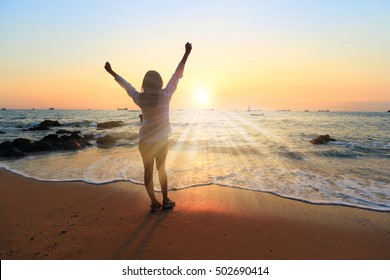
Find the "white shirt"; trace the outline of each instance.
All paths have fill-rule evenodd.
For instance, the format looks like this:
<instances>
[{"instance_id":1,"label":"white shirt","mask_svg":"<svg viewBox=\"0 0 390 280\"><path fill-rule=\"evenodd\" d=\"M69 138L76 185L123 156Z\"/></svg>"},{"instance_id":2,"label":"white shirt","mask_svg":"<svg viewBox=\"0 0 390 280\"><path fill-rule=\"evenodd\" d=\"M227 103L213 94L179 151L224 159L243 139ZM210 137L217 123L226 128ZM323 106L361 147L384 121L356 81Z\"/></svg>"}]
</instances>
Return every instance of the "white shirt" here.
<instances>
[{"instance_id":1,"label":"white shirt","mask_svg":"<svg viewBox=\"0 0 390 280\"><path fill-rule=\"evenodd\" d=\"M139 133L139 142L156 142L168 138L171 133L169 118L169 106L172 95L176 91L179 79L183 77L184 67L185 63L179 63L179 64L167 85L162 91L161 103L156 106L151 108L149 107L142 108L140 105L140 97L142 94L137 91L133 86L120 76L116 74L115 80L126 90L128 94L139 107L141 108L143 116L143 121Z\"/></svg>"}]
</instances>

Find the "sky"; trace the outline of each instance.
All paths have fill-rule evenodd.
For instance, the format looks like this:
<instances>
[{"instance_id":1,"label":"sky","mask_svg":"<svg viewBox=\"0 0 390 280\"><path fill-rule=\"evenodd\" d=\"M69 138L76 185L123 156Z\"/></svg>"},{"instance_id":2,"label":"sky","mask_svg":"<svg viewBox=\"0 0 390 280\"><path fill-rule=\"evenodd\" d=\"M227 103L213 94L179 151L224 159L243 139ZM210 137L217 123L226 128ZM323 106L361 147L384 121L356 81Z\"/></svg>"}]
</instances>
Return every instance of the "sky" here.
<instances>
[{"instance_id":1,"label":"sky","mask_svg":"<svg viewBox=\"0 0 390 280\"><path fill-rule=\"evenodd\" d=\"M110 62L114 70L139 90L145 73L149 70L157 70L166 84L184 54L184 44L191 41L193 49L188 59L183 77L171 103L172 109L203 108L221 108L235 110L246 110L249 104L252 109L273 110L287 109L296 110L386 111L390 109L390 1L367 0L343 1L328 0L320 1L255 0L157 1L148 0L136 1L89 1L83 0L53 1L40 1L0 0L0 108L112 109L121 108L138 109L126 93L103 68L106 61Z\"/></svg>"}]
</instances>

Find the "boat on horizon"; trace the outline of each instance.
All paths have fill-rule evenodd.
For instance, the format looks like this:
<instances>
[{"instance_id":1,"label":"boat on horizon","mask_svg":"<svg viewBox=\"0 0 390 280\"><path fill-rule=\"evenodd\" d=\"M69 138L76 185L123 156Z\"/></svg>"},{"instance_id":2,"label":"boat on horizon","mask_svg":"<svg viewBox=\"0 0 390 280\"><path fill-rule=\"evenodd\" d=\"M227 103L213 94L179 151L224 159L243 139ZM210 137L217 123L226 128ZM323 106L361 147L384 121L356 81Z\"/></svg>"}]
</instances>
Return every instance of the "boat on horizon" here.
<instances>
[{"instance_id":1,"label":"boat on horizon","mask_svg":"<svg viewBox=\"0 0 390 280\"><path fill-rule=\"evenodd\" d=\"M263 111L260 109L252 109L250 105L248 105L247 113L248 112L259 111Z\"/></svg>"}]
</instances>

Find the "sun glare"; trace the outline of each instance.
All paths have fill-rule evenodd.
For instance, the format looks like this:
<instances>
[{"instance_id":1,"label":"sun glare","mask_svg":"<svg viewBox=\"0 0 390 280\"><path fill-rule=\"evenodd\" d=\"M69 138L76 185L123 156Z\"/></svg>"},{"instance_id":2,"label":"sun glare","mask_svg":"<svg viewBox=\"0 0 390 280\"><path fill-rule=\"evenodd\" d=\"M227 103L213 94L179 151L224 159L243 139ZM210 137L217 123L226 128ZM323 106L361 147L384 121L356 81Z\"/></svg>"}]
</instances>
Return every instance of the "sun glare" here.
<instances>
[{"instance_id":1,"label":"sun glare","mask_svg":"<svg viewBox=\"0 0 390 280\"><path fill-rule=\"evenodd\" d=\"M207 103L209 99L209 94L208 90L204 89L200 89L198 90L197 90L195 94L196 94L196 100L198 104L202 104L202 105Z\"/></svg>"}]
</instances>

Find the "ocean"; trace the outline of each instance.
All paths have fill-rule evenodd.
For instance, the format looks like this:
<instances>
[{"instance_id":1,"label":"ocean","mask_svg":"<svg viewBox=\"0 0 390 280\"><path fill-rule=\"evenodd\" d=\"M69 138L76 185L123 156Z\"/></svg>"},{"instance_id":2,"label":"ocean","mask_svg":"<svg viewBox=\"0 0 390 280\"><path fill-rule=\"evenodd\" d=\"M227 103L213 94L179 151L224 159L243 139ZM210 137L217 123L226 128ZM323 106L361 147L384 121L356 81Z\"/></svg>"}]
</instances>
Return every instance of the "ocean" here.
<instances>
[{"instance_id":1,"label":"ocean","mask_svg":"<svg viewBox=\"0 0 390 280\"><path fill-rule=\"evenodd\" d=\"M284 197L317 204L345 205L367 209L390 212L390 113L346 112L253 112L217 110L213 111L172 111L170 117L172 132L167 162L169 189L176 190L213 184L222 186L271 193ZM137 145L137 134L140 127L139 111L121 110L103 111L89 110L1 110L0 115L0 142L23 138L37 141L59 129L81 131L81 135L92 135L91 146L81 150L33 153L23 158L0 158L0 167L25 176L45 181L83 181L95 184L97 188L104 183L119 181L143 185L143 168ZM63 127L53 127L46 131L26 131L44 120L58 120ZM96 139L109 134L117 141L113 146L103 148L96 145ZM327 134L336 140L324 145L312 145L310 140L321 134ZM117 128L97 130L97 124L108 121L121 121L125 124ZM159 190L158 178L155 172L155 189Z\"/></svg>"}]
</instances>

